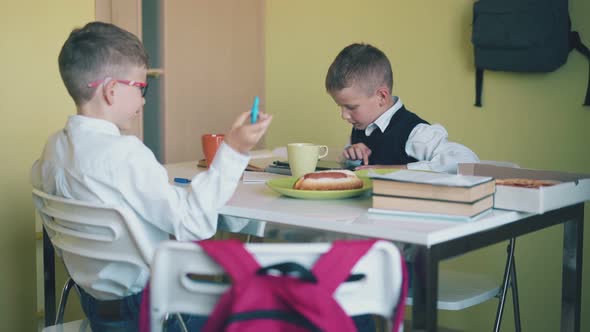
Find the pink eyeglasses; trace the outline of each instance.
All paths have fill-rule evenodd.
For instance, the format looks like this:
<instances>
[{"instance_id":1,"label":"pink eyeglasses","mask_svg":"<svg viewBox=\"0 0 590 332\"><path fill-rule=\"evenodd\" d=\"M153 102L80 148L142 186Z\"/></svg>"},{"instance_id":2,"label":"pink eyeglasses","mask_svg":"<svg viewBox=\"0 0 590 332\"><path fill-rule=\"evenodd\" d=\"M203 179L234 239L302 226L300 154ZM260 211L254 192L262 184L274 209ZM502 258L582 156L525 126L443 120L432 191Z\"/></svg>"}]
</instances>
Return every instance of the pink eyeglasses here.
<instances>
[{"instance_id":1,"label":"pink eyeglasses","mask_svg":"<svg viewBox=\"0 0 590 332\"><path fill-rule=\"evenodd\" d=\"M142 96L143 97L145 97L148 87L148 83L144 82L133 81L127 80L122 80L107 78L103 78L105 79L98 80L88 83L87 87L93 88L97 87L100 85L109 81L114 81L118 83L124 84L140 88Z\"/></svg>"}]
</instances>

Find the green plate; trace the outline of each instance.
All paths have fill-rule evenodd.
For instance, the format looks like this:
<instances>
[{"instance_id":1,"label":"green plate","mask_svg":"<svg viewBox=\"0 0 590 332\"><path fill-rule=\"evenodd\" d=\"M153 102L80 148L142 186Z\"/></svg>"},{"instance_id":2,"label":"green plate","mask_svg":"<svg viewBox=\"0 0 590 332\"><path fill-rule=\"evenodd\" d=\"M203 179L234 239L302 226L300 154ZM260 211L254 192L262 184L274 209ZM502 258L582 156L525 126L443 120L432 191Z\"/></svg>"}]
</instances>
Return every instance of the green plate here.
<instances>
[{"instance_id":1,"label":"green plate","mask_svg":"<svg viewBox=\"0 0 590 332\"><path fill-rule=\"evenodd\" d=\"M266 185L273 190L283 195L296 198L321 200L322 199L338 199L354 197L364 194L372 189L372 182L369 178L361 177L363 183L363 187L358 189L344 190L319 191L307 190L297 190L292 188L297 179L294 177L289 177L287 178L279 178L270 180L266 182Z\"/></svg>"}]
</instances>

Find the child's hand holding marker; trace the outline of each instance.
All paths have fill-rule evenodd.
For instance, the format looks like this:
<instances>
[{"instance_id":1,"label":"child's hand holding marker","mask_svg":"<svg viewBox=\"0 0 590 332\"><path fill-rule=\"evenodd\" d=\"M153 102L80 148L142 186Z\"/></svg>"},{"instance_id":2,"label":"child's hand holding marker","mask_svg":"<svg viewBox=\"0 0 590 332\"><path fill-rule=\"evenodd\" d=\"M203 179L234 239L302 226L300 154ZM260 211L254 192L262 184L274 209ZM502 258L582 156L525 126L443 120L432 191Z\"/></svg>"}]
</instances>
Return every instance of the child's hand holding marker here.
<instances>
[{"instance_id":1,"label":"child's hand holding marker","mask_svg":"<svg viewBox=\"0 0 590 332\"><path fill-rule=\"evenodd\" d=\"M263 136L271 122L273 116L258 110L259 102L259 98L256 96L250 111L242 113L235 121L230 130L224 137L224 142L237 151L243 154L247 154L258 142ZM250 118L248 122L248 117Z\"/></svg>"}]
</instances>

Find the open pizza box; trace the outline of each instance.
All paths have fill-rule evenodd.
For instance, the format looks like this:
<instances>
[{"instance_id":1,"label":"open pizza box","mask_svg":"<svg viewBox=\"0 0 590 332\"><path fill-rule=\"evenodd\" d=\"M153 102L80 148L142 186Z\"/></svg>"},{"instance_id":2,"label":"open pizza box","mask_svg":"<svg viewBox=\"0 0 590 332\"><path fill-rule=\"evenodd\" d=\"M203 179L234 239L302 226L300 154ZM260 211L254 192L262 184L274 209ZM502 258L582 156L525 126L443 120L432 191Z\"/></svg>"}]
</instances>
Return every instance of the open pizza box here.
<instances>
[{"instance_id":1,"label":"open pizza box","mask_svg":"<svg viewBox=\"0 0 590 332\"><path fill-rule=\"evenodd\" d=\"M470 175L489 176L497 179L520 178L542 180L557 180L563 182L552 186L536 188L523 188L497 185L494 200L494 208L521 211L541 214L548 211L590 200L590 174L579 174L551 171L516 168L474 163L459 164L458 174Z\"/></svg>"}]
</instances>

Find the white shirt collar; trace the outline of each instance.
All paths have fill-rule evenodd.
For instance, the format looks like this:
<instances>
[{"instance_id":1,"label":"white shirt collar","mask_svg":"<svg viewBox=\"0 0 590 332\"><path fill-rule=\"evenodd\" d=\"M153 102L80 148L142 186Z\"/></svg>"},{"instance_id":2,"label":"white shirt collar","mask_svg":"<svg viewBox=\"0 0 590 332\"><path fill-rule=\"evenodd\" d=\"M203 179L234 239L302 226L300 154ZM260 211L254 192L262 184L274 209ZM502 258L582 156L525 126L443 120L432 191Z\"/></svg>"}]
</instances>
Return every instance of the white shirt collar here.
<instances>
[{"instance_id":1,"label":"white shirt collar","mask_svg":"<svg viewBox=\"0 0 590 332\"><path fill-rule=\"evenodd\" d=\"M111 122L105 120L79 115L70 115L68 119L66 126L66 131L75 130L79 128L116 136L120 136L120 130L116 125Z\"/></svg>"},{"instance_id":2,"label":"white shirt collar","mask_svg":"<svg viewBox=\"0 0 590 332\"><path fill-rule=\"evenodd\" d=\"M370 136L373 131L378 128L382 131L383 133L388 126L393 116L403 105L403 104L400 98L396 96L392 96L394 104L376 120L368 126L365 130L365 135Z\"/></svg>"}]
</instances>

